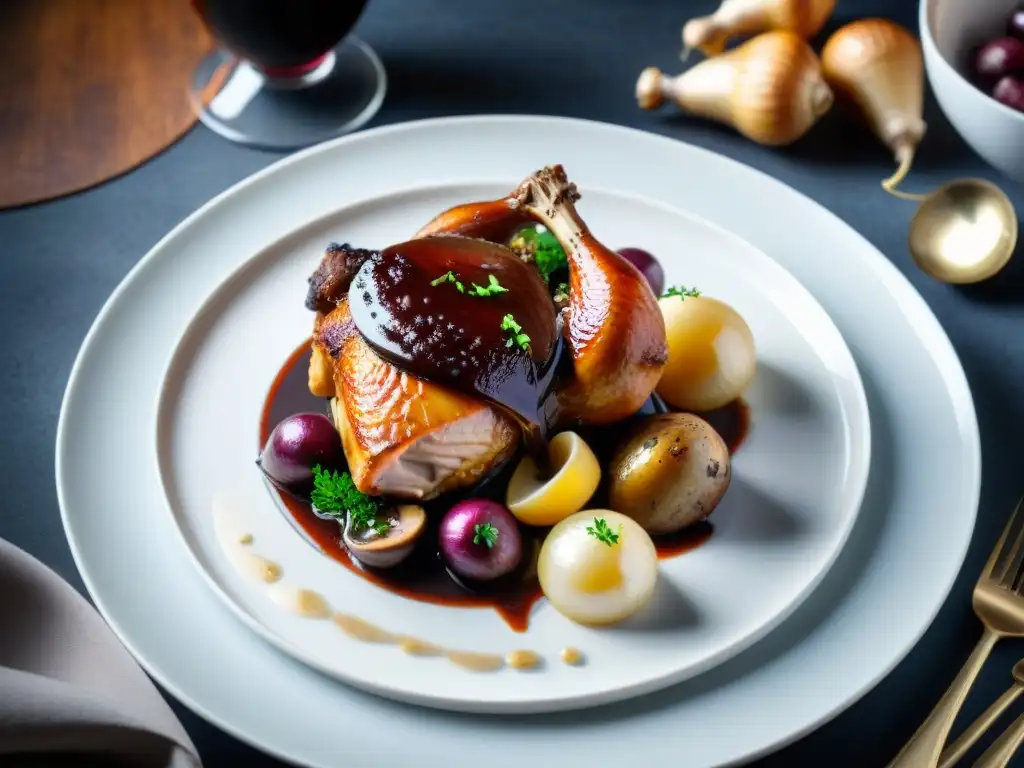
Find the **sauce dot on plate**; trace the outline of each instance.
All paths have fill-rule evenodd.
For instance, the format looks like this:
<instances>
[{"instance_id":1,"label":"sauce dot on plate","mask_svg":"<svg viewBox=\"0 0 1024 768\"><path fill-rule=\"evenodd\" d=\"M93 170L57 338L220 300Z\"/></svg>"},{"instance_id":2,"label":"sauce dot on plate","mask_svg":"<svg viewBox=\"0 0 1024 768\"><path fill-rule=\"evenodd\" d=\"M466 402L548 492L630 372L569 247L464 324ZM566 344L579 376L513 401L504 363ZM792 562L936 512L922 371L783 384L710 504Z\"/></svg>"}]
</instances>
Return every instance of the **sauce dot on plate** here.
<instances>
[{"instance_id":1,"label":"sauce dot on plate","mask_svg":"<svg viewBox=\"0 0 1024 768\"><path fill-rule=\"evenodd\" d=\"M507 654L505 661L509 667L516 669L523 670L533 669L540 665L542 658L536 653L529 650L516 650Z\"/></svg>"},{"instance_id":2,"label":"sauce dot on plate","mask_svg":"<svg viewBox=\"0 0 1024 768\"><path fill-rule=\"evenodd\" d=\"M577 648L567 647L562 650L560 654L561 660L566 664L574 666L581 664L583 659L581 652Z\"/></svg>"}]
</instances>

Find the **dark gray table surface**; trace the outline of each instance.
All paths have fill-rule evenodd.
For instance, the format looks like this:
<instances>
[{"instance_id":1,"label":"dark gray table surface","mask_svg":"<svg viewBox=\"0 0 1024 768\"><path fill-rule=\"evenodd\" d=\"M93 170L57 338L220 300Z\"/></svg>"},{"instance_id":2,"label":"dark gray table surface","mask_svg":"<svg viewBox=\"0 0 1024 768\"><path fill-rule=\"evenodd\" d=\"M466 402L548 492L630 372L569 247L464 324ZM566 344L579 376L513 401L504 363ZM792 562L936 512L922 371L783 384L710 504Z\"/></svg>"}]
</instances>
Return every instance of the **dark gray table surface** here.
<instances>
[{"instance_id":1,"label":"dark gray table surface","mask_svg":"<svg viewBox=\"0 0 1024 768\"><path fill-rule=\"evenodd\" d=\"M664 113L643 113L631 96L637 74L648 64L676 70L680 23L717 5L715 0L558 0L554 2L485 2L466 0L372 0L356 32L378 50L391 83L384 106L370 126L433 116L478 113L529 113L576 116L632 126L697 144L761 169L819 201L868 238L911 280L937 315L963 362L976 401L984 454L981 506L975 538L952 595L924 639L884 682L825 727L757 764L761 766L883 766L914 730L950 682L980 633L970 608L970 590L991 545L1024 486L1024 332L1024 251L995 281L968 289L934 283L915 269L906 248L906 230L915 206L884 195L877 182L891 171L891 158L867 133L832 115L796 146L777 150L764 149L721 127ZM61 528L53 479L54 440L62 393L78 347L101 305L132 266L163 234L210 197L278 158L273 154L234 146L199 126L160 156L123 177L69 198L0 213L0 494L0 535L42 559L84 592ZM907 188L925 190L957 175L982 176L1004 185L1019 212L1024 213L1024 189L989 169L956 135L929 94L925 116L930 128ZM208 765L280 765L173 703ZM1010 681L1010 666L1024 651L1024 643L1007 642L997 650L978 681L958 724L972 720ZM916 29L917 3L913 0L841 0L833 24L868 15L885 15ZM822 269L828 269L828 244L822 244Z\"/></svg>"}]
</instances>

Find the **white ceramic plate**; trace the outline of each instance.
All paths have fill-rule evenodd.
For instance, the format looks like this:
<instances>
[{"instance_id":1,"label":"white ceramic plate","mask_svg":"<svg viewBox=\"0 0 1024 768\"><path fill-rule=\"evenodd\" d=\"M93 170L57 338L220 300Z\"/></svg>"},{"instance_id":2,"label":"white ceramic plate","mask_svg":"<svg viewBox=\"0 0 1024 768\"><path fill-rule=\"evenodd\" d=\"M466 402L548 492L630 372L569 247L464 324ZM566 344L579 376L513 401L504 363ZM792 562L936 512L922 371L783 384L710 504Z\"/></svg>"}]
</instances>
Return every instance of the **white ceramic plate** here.
<instances>
[{"instance_id":1,"label":"white ceramic plate","mask_svg":"<svg viewBox=\"0 0 1024 768\"><path fill-rule=\"evenodd\" d=\"M403 240L438 213L460 202L501 197L521 181L513 176L500 184L433 186L358 202L305 227L247 261L205 303L177 350L165 380L156 445L171 508L187 546L219 595L258 633L298 659L368 690L420 704L471 711L539 711L606 703L675 683L742 649L780 621L816 585L839 552L855 519L867 479L871 438L866 400L853 358L827 314L795 280L760 251L719 229L642 198L581 187L580 213L608 243L641 245L662 257L668 284L699 285L704 293L727 301L744 316L756 339L760 372L746 395L754 424L735 460L731 487L713 518L716 529L710 542L683 556L663 561L658 592L642 614L615 628L591 630L568 621L543 600L534 608L526 634L516 634L492 609L447 607L408 600L381 589L311 548L283 514L253 462L259 419L267 393L280 367L311 330L312 314L303 306L302 292L327 242L349 242L362 247L381 247ZM330 621L304 618L282 610L261 581L247 578L224 553L243 532L254 536L253 550L282 566L284 584L315 589L332 606L394 632L411 635L447 648L501 655L523 647L539 653L547 662L535 674L460 672L442 658L411 657L386 644L363 644L343 636ZM558 663L561 647L581 648L588 661L583 669ZM232 509L218 527L212 513L219 494Z\"/></svg>"},{"instance_id":2,"label":"white ceramic plate","mask_svg":"<svg viewBox=\"0 0 1024 768\"><path fill-rule=\"evenodd\" d=\"M73 370L58 429L57 484L65 524L77 563L99 609L148 670L186 703L237 736L294 761L318 765L418 765L465 739L486 745L489 766L621 764L641 753L652 764L703 766L742 761L794 738L855 701L907 653L934 617L958 571L973 529L980 479L977 426L968 388L951 346L924 302L879 252L827 211L768 177L711 153L670 140L611 126L561 119L493 117L429 121L366 132L290 157L217 198L171 233L127 278L100 315ZM282 655L229 614L193 567L165 505L155 457L154 399L179 333L208 295L253 254L306 223L352 203L403 188L514 178L536 163L539 145L584 186L646 196L709 220L749 241L796 276L826 309L853 352L867 391L872 421L872 458L867 494L848 543L818 589L775 631L736 657L678 686L623 704L541 716L474 716L413 707L359 692ZM384 723L397 738L365 739L365 723ZM130 499L116 492L127 470L138 481ZM118 376L131 376L132 388L111 385ZM111 481L111 465L120 461L118 482Z\"/></svg>"}]
</instances>

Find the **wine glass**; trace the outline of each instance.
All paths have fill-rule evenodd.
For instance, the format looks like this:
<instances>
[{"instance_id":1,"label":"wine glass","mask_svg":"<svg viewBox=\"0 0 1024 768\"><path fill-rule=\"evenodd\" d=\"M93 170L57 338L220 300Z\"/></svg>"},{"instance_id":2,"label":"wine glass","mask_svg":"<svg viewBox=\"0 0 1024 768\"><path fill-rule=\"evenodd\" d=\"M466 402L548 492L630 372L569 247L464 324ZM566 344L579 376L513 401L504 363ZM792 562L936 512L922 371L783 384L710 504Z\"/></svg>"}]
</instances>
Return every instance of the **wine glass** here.
<instances>
[{"instance_id":1,"label":"wine glass","mask_svg":"<svg viewBox=\"0 0 1024 768\"><path fill-rule=\"evenodd\" d=\"M356 130L373 117L382 103L386 89L386 74L379 58L370 47L349 33L361 14L368 0L192 0L193 6L220 45L201 62L193 76L189 95L201 121L215 132L235 142L271 149L296 149Z\"/></svg>"}]
</instances>

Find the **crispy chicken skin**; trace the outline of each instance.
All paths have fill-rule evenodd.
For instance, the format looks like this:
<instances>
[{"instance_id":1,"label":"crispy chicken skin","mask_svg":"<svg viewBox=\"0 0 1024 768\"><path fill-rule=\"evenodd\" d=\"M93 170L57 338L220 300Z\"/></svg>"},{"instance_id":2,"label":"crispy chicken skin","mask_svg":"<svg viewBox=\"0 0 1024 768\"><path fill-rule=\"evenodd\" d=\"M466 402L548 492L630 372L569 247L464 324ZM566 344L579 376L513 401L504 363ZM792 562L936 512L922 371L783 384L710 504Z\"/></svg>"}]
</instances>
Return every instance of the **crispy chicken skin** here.
<instances>
[{"instance_id":1,"label":"crispy chicken skin","mask_svg":"<svg viewBox=\"0 0 1024 768\"><path fill-rule=\"evenodd\" d=\"M483 401L407 374L380 358L362 338L351 320L347 298L342 297L329 313L316 313L309 375L309 389L318 396L333 398L332 411L354 482L363 493L426 500L453 488L472 485L514 453L521 437L518 424ZM345 280L321 282L335 290ZM337 255L329 253L324 257L341 265Z\"/></svg>"}]
</instances>

